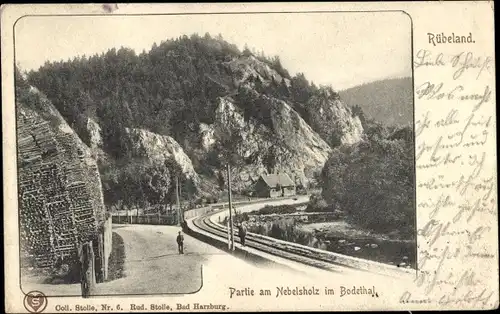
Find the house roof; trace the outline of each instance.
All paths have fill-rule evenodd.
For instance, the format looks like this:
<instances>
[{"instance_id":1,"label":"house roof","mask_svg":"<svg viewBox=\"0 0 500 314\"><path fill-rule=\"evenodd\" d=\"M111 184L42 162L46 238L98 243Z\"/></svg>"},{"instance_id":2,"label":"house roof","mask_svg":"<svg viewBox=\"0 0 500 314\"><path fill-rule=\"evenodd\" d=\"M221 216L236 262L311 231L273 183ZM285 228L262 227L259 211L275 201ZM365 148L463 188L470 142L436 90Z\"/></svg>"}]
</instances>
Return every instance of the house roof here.
<instances>
[{"instance_id":1,"label":"house roof","mask_svg":"<svg viewBox=\"0 0 500 314\"><path fill-rule=\"evenodd\" d=\"M282 186L292 186L296 185L294 183L289 176L285 173L281 173L277 174L272 174L264 175L266 174L261 175L261 177L266 184L270 187L276 187L278 184Z\"/></svg>"}]
</instances>

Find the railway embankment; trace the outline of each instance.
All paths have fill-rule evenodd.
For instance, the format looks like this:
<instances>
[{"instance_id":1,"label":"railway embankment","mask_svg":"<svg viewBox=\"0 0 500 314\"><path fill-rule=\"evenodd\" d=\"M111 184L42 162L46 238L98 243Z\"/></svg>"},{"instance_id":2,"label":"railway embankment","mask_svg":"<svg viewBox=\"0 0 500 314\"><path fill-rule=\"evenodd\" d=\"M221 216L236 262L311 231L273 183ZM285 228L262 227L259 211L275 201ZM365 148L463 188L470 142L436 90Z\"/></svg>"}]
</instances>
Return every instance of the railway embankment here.
<instances>
[{"instance_id":1,"label":"railway embankment","mask_svg":"<svg viewBox=\"0 0 500 314\"><path fill-rule=\"evenodd\" d=\"M290 265L300 269L299 263L336 272L367 272L392 277L409 278L415 274L415 270L395 266L318 249L299 244L293 243L254 233L247 233L247 246L241 246L236 230L234 230L235 249L233 254L245 259L254 261L279 263L286 266ZM201 240L224 250L228 250L228 235L227 228L221 223L228 214L226 209L212 209L206 211L198 216L187 219L184 228L187 233ZM268 204L301 202L299 199L287 199L289 200L272 201L249 204L241 204L237 207L239 212L248 212Z\"/></svg>"}]
</instances>

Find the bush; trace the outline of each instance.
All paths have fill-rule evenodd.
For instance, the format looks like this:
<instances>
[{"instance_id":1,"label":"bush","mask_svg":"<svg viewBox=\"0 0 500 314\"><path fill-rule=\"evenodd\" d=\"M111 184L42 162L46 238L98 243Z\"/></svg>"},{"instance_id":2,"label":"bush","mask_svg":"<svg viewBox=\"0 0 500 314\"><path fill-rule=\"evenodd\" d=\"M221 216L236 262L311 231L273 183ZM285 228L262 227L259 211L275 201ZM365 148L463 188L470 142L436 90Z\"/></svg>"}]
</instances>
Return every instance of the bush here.
<instances>
[{"instance_id":1,"label":"bush","mask_svg":"<svg viewBox=\"0 0 500 314\"><path fill-rule=\"evenodd\" d=\"M291 242L312 247L324 249L325 245L323 243L321 239L319 239L313 234L311 232L305 231L297 227L297 221L292 218L279 219L280 220L252 226L251 225L249 231L251 232L260 234L284 241Z\"/></svg>"},{"instance_id":2,"label":"bush","mask_svg":"<svg viewBox=\"0 0 500 314\"><path fill-rule=\"evenodd\" d=\"M276 214L284 214L295 213L297 210L296 206L292 205L282 205L274 206L266 205L265 207L256 211L253 211L250 213L263 215Z\"/></svg>"},{"instance_id":3,"label":"bush","mask_svg":"<svg viewBox=\"0 0 500 314\"><path fill-rule=\"evenodd\" d=\"M323 198L321 194L312 194L310 198L310 201L305 211L308 212L316 212L329 211L333 211L333 206L329 206L328 204Z\"/></svg>"},{"instance_id":4,"label":"bush","mask_svg":"<svg viewBox=\"0 0 500 314\"><path fill-rule=\"evenodd\" d=\"M243 213L239 213L235 214L234 218L234 222L237 223L241 223L249 220L249 214L245 212Z\"/></svg>"},{"instance_id":5,"label":"bush","mask_svg":"<svg viewBox=\"0 0 500 314\"><path fill-rule=\"evenodd\" d=\"M245 212L243 213L236 213L233 217L233 224L236 224L244 222L249 220L249 214ZM230 217L226 216L223 221L222 224L226 225Z\"/></svg>"}]
</instances>

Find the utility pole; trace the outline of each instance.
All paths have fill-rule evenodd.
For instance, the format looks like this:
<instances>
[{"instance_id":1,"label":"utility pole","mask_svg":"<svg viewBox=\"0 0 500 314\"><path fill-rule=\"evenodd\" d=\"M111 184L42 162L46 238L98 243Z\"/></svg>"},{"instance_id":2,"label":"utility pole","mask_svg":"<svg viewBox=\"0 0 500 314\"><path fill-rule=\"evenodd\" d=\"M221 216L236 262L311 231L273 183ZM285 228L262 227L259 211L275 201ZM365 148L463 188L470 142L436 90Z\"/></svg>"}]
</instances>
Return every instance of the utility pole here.
<instances>
[{"instance_id":1,"label":"utility pole","mask_svg":"<svg viewBox=\"0 0 500 314\"><path fill-rule=\"evenodd\" d=\"M179 184L179 201L180 199L179 203L181 207L180 207L181 209L181 213L182 211L183 202L182 193L182 186L183 185ZM182 216L183 218L183 215Z\"/></svg>"},{"instance_id":2,"label":"utility pole","mask_svg":"<svg viewBox=\"0 0 500 314\"><path fill-rule=\"evenodd\" d=\"M177 221L179 226L181 226L181 213L180 204L179 187L179 179L177 175L176 178L176 193L177 211L177 217L178 215Z\"/></svg>"},{"instance_id":3,"label":"utility pole","mask_svg":"<svg viewBox=\"0 0 500 314\"><path fill-rule=\"evenodd\" d=\"M230 235L229 240L229 249L230 251L234 251L234 240L233 225L232 208L232 204L231 183L231 171L229 163L227 165L227 175L228 179L227 180L228 188L228 192L229 212L229 231Z\"/></svg>"}]
</instances>

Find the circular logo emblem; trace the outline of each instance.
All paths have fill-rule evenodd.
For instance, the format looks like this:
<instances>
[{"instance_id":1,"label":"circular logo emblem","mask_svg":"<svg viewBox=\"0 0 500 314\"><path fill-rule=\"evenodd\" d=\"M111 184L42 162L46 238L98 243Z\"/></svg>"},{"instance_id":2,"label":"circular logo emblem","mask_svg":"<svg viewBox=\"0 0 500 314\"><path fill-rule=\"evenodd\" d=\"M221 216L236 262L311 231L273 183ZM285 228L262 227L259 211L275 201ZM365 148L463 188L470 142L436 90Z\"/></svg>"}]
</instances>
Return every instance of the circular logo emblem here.
<instances>
[{"instance_id":1,"label":"circular logo emblem","mask_svg":"<svg viewBox=\"0 0 500 314\"><path fill-rule=\"evenodd\" d=\"M39 313L43 311L44 311L47 306L47 298L42 292L38 291L31 291L25 295L24 302L23 301L24 306L29 312L34 313Z\"/></svg>"}]
</instances>

